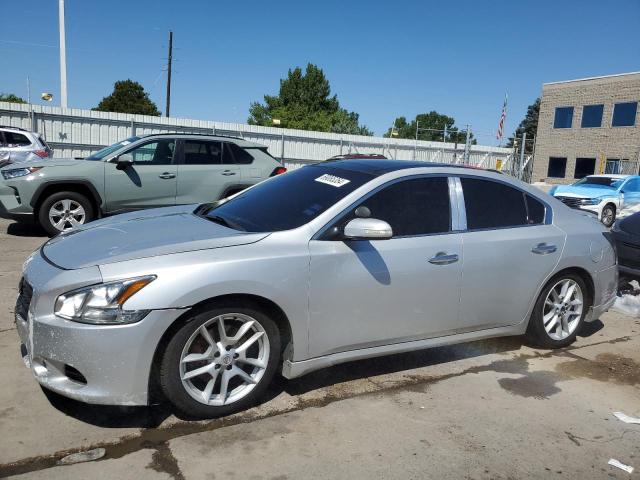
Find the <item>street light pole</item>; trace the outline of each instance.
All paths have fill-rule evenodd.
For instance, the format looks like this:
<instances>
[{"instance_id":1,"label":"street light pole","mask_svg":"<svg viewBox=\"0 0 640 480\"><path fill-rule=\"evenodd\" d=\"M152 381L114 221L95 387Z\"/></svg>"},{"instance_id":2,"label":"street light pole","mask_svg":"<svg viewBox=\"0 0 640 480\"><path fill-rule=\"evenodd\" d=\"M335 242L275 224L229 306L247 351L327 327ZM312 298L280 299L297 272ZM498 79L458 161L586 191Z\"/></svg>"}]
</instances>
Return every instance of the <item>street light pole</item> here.
<instances>
[{"instance_id":1,"label":"street light pole","mask_svg":"<svg viewBox=\"0 0 640 480\"><path fill-rule=\"evenodd\" d=\"M171 86L172 64L172 56L173 36L173 32L169 30L169 44L168 48L167 77L166 102L166 108L165 113L166 117L170 117L170 106Z\"/></svg>"},{"instance_id":2,"label":"street light pole","mask_svg":"<svg viewBox=\"0 0 640 480\"><path fill-rule=\"evenodd\" d=\"M64 0L59 0L59 21L60 65L60 80L61 84L60 97L60 106L65 109L67 108L67 82L66 59L65 21Z\"/></svg>"}]
</instances>

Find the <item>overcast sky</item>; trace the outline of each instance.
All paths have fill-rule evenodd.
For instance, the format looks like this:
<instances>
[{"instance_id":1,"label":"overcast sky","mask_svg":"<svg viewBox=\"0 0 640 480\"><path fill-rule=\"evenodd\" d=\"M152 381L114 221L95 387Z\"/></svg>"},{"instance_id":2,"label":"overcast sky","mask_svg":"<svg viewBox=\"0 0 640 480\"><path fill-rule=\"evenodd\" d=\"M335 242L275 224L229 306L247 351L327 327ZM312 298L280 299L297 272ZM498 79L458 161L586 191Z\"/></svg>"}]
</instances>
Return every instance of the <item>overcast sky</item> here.
<instances>
[{"instance_id":1,"label":"overcast sky","mask_svg":"<svg viewBox=\"0 0 640 480\"><path fill-rule=\"evenodd\" d=\"M511 134L545 82L640 70L640 0L524 1L320 1L256 2L116 0L102 1L66 0L69 107L94 108L103 96L111 92L115 80L130 78L142 83L162 112L165 101L167 31L173 29L175 54L171 116L246 123L250 103L277 92L279 81L289 68L312 62L323 68L343 107L360 113L361 122L382 135L397 116L413 117L418 113L434 110L453 116L460 127L470 123L480 143L493 144L505 92L510 93L506 133ZM45 91L54 92L54 105L59 99L58 30L58 0L0 0L0 93L14 93L26 98L26 77L30 75L33 98Z\"/></svg>"}]
</instances>

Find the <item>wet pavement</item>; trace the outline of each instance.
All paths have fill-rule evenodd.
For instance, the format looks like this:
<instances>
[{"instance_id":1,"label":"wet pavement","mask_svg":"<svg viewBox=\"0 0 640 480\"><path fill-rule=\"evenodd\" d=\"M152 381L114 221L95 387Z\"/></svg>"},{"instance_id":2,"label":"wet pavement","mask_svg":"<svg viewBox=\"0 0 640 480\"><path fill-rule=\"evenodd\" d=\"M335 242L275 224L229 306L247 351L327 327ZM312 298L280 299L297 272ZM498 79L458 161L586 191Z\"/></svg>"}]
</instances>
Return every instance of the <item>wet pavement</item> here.
<instances>
[{"instance_id":1,"label":"wet pavement","mask_svg":"<svg viewBox=\"0 0 640 480\"><path fill-rule=\"evenodd\" d=\"M42 390L21 362L12 314L22 260L46 239L38 229L22 227L0 219L0 364L0 477L31 478L205 479L216 478L492 478L639 478L640 463L640 425L625 424L611 415L615 410L640 417L640 319L614 311L586 327L573 347L553 352L525 347L519 338L502 338L339 365L292 381L276 380L263 404L245 412L213 421L189 422L177 419L167 407L110 407L85 405ZM95 461L67 466L57 466L63 456L96 448L105 448L104 456ZM606 464L611 457L637 468L632 475Z\"/></svg>"}]
</instances>

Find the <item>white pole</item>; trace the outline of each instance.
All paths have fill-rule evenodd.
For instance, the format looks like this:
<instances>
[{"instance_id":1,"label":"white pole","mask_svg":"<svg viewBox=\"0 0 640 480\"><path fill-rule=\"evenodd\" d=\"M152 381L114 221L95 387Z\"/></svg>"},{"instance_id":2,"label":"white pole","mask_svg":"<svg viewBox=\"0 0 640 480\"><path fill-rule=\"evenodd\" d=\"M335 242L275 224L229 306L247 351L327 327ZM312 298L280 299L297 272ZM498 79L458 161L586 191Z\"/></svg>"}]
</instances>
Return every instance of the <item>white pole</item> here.
<instances>
[{"instance_id":1,"label":"white pole","mask_svg":"<svg viewBox=\"0 0 640 480\"><path fill-rule=\"evenodd\" d=\"M59 31L60 53L60 79L61 85L60 98L60 104L62 108L67 108L67 82L66 59L65 23L64 19L65 15L64 10L64 0L59 0Z\"/></svg>"}]
</instances>

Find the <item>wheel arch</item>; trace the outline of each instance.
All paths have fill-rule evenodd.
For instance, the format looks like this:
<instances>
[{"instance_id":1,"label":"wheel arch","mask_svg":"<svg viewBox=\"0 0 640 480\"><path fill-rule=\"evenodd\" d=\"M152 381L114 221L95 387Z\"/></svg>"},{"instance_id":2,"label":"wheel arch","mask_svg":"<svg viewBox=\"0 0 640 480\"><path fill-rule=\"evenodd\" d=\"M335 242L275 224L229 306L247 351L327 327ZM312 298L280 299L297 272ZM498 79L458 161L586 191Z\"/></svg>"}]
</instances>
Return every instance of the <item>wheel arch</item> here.
<instances>
[{"instance_id":1,"label":"wheel arch","mask_svg":"<svg viewBox=\"0 0 640 480\"><path fill-rule=\"evenodd\" d=\"M89 182L78 180L70 180L66 181L60 181L43 183L38 187L32 196L30 204L37 216L41 205L48 196L55 193L63 191L70 191L81 194L87 197L92 204L97 218L101 215L101 209L102 199L94 186Z\"/></svg>"},{"instance_id":2,"label":"wheel arch","mask_svg":"<svg viewBox=\"0 0 640 480\"><path fill-rule=\"evenodd\" d=\"M255 294L225 294L203 300L192 306L181 315L166 329L155 348L148 380L148 404L156 403L162 400L163 395L159 386L159 368L162 355L168 343L173 336L195 312L226 304L243 303L251 305L268 315L277 325L281 337L282 359L293 358L293 339L290 321L281 307L271 300Z\"/></svg>"},{"instance_id":3,"label":"wheel arch","mask_svg":"<svg viewBox=\"0 0 640 480\"><path fill-rule=\"evenodd\" d=\"M579 266L570 266L562 268L549 277L547 281L542 285L534 301L535 302L549 283L562 276L568 274L574 274L579 276L585 283L587 287L587 294L592 304L595 298L595 284L594 279L587 269ZM591 308L594 305L590 305Z\"/></svg>"}]
</instances>

